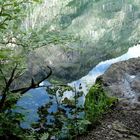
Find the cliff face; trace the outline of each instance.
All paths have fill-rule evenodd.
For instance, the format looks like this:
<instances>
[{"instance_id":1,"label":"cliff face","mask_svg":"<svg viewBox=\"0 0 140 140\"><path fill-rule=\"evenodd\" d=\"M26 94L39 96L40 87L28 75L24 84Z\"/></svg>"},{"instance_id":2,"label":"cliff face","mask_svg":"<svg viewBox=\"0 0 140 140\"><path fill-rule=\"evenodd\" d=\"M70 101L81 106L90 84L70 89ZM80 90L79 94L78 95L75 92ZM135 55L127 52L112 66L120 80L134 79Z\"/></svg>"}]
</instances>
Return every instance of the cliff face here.
<instances>
[{"instance_id":1,"label":"cliff face","mask_svg":"<svg viewBox=\"0 0 140 140\"><path fill-rule=\"evenodd\" d=\"M111 96L115 96L119 98L124 107L133 107L135 108L140 107L140 58L133 58L135 59L130 59L126 61L115 63L117 64L114 64L100 77L102 80L104 88Z\"/></svg>"},{"instance_id":2,"label":"cliff face","mask_svg":"<svg viewBox=\"0 0 140 140\"><path fill-rule=\"evenodd\" d=\"M140 15L139 6L140 4L138 0L133 1L119 0L116 1L112 0L100 0L96 1L90 0L83 0L79 1L75 0L68 0L64 2L61 0L53 0L52 4L49 4L49 1L38 7L33 12L30 20L36 18L36 24L31 23L41 28L46 27L45 23L48 23L52 26L47 26L48 30L57 30L62 32L66 34L71 34L75 36L80 38L80 41L66 45L60 47L59 45L55 46L44 46L43 48L39 48L36 52L37 59L30 58L33 63L38 65L37 61L40 61L39 65L42 67L46 67L46 65L50 65L53 69L53 78L57 77L59 79L69 82L77 79L84 75L99 62L105 60L118 56L126 52L129 47L132 46L138 42L140 37L139 30L140 32L140 19ZM45 30L40 33L45 35ZM49 12L49 17L47 14L47 9ZM47 7L47 3L51 7ZM55 15L57 18L54 20Z\"/></svg>"}]
</instances>

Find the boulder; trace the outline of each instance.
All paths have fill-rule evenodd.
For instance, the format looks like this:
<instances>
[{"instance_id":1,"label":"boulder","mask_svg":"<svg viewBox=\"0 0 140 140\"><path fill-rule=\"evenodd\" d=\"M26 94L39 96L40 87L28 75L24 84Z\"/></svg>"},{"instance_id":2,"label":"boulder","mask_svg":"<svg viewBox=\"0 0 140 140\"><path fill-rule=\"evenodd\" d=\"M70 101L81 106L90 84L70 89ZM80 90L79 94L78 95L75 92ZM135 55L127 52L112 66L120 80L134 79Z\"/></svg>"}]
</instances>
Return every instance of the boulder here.
<instances>
[{"instance_id":1,"label":"boulder","mask_svg":"<svg viewBox=\"0 0 140 140\"><path fill-rule=\"evenodd\" d=\"M133 58L126 61L119 62L111 65L109 69L101 76L97 79L101 79L102 83L103 83L103 87L107 92L110 96L115 96L119 98L122 102L123 106L129 106L131 103L131 107L139 107L140 105L140 58Z\"/></svg>"}]
</instances>

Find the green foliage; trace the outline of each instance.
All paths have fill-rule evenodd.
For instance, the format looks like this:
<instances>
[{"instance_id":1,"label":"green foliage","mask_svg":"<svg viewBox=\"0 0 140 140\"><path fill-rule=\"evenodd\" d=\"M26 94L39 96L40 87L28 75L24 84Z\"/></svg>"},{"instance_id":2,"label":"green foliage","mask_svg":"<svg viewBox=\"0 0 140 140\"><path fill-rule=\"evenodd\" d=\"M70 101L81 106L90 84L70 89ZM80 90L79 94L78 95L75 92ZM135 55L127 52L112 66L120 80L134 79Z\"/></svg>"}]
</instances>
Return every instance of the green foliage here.
<instances>
[{"instance_id":1,"label":"green foliage","mask_svg":"<svg viewBox=\"0 0 140 140\"><path fill-rule=\"evenodd\" d=\"M66 86L58 86L48 89L50 101L46 105L39 108L38 113L40 118L39 122L32 124L36 132L32 133L28 130L29 133L24 132L20 126L20 122L24 120L24 116L19 113L13 112L13 110L17 101L21 96L17 93L14 94L10 92L10 87L12 82L17 78L21 76L24 71L26 67L26 59L29 53L35 49L39 47L45 46L51 44L57 45L58 44L63 45L66 43L75 41L77 39L73 35L65 33L59 29L50 30L50 25L46 24L39 28L25 30L23 23L28 14L29 10L30 4L36 2L40 2L40 0L1 0L0 3L0 95L5 98L3 104L0 114L0 139L27 139L31 140L36 138L37 139L44 140L49 139L53 136L57 137L60 139L64 138L71 139L80 134L86 131L87 126L90 122L94 122L112 105L115 100L114 98L109 98L103 90L100 84L97 84L90 89L89 93L86 97L85 108L78 105L78 100L83 94L82 92L78 92L70 87ZM67 7L73 8L76 10L71 13L62 15L60 22L63 28L68 27L72 22L72 20L82 15L92 4L93 0L73 0L68 3ZM75 93L74 99L62 98L65 92L71 90ZM55 103L57 110L54 112L50 112L49 109ZM50 123L47 119L48 115L53 117L53 122ZM80 116L81 113L85 113L85 117ZM67 109L70 110L68 115L66 111ZM14 69L15 69L14 75L12 76ZM2 99L1 97L0 102L2 103Z\"/></svg>"},{"instance_id":2,"label":"green foliage","mask_svg":"<svg viewBox=\"0 0 140 140\"><path fill-rule=\"evenodd\" d=\"M0 31L6 32L4 31L7 30L11 28L12 29L17 29L19 24L23 21L23 18L25 18L27 14L28 9L28 5L31 4L38 2L41 2L41 0L11 0L13 1L9 0L1 0L0 3Z\"/></svg>"},{"instance_id":3,"label":"green foliage","mask_svg":"<svg viewBox=\"0 0 140 140\"><path fill-rule=\"evenodd\" d=\"M26 44L27 43L22 40L21 39L24 35L20 27L21 27L22 20L25 18L26 12L25 14L25 9L27 9L27 4L35 1L30 0L30 1L23 0L0 0L0 139L23 139L25 140L28 136L26 138L26 133L22 130L20 126L20 122L23 121L24 117L22 114L14 112L13 110L18 99L21 97L20 94L16 93L13 94L10 90L12 84L15 79L21 76L25 69L26 65L25 63L26 61L25 54L26 56L25 48Z\"/></svg>"},{"instance_id":4,"label":"green foliage","mask_svg":"<svg viewBox=\"0 0 140 140\"><path fill-rule=\"evenodd\" d=\"M107 110L108 109L113 105L114 105L114 104L117 100L116 98L107 96L107 94L102 87L101 83L97 82L99 83L97 83L93 86L91 88L89 92L86 97L85 104L85 112L87 120L91 121L93 123L97 121L97 120L101 118L102 114L104 114Z\"/></svg>"},{"instance_id":5,"label":"green foliage","mask_svg":"<svg viewBox=\"0 0 140 140\"><path fill-rule=\"evenodd\" d=\"M13 110L18 99L21 97L20 94L10 92L13 82L18 78L24 73L27 66L27 59L30 52L39 47L45 46L49 44L55 44L53 45L59 44L64 45L64 44L74 40L73 36L65 34L61 31L56 30L50 31L48 26L47 23L42 27L41 26L38 30L34 29L30 29L25 30L25 26L23 22L28 15L29 17L29 11L31 7L36 5L34 4L39 2L42 0L0 0L0 97L1 95L0 102L0 109L1 117L2 117L0 121L1 129L0 136L3 137L8 137L7 140L12 135L15 137L19 138L23 136L24 137L24 134L19 124L23 120L22 115L19 113L13 113L12 109ZM42 137L48 137L43 135Z\"/></svg>"},{"instance_id":6,"label":"green foliage","mask_svg":"<svg viewBox=\"0 0 140 140\"><path fill-rule=\"evenodd\" d=\"M19 139L24 140L28 139L26 133L19 127L20 121L24 119L24 116L19 113L15 113L10 110L8 110L4 113L0 113L0 139L6 140L4 139Z\"/></svg>"},{"instance_id":7,"label":"green foliage","mask_svg":"<svg viewBox=\"0 0 140 140\"><path fill-rule=\"evenodd\" d=\"M78 135L82 134L86 132L89 125L93 124L100 119L105 112L107 112L108 109L114 105L117 100L117 99L112 97L108 97L101 85L99 82L93 86L90 90L86 97L85 106L83 106L79 105L79 98L83 97L83 92L79 91L75 91L77 90L68 86L58 86L47 89L49 96L50 100L49 101L46 105L39 108L38 110L39 118L40 116L39 122L34 123L33 126L37 131L36 132L36 137L50 139L51 137L55 137L55 139L73 139ZM75 95L73 99L68 99L67 97L63 98L64 95L66 91L72 91L76 94ZM50 109L54 104L56 107L56 111L50 111ZM48 120L48 116L52 118L52 121Z\"/></svg>"},{"instance_id":8,"label":"green foliage","mask_svg":"<svg viewBox=\"0 0 140 140\"><path fill-rule=\"evenodd\" d=\"M76 91L72 88L64 85L65 86L58 86L47 89L47 91L49 95L50 100L49 101L46 105L39 108L38 110L39 118L40 116L39 122L33 124L33 129L34 127L37 131L37 137L43 137L43 138L47 136L48 139L55 136L56 139L72 139L78 135L84 133L86 130L88 124L90 124L90 122L89 121L85 119L83 115L80 115L80 113L83 113L84 115L84 110L83 106L79 105L78 104L78 100L83 94ZM70 91L72 90L75 94L75 95L73 99L68 99L67 97L63 98L64 95L66 91ZM51 111L50 113L50 109L54 104L56 107L56 111ZM49 116L53 119L51 121L46 118Z\"/></svg>"},{"instance_id":9,"label":"green foliage","mask_svg":"<svg viewBox=\"0 0 140 140\"><path fill-rule=\"evenodd\" d=\"M70 24L71 26L72 21L76 18L80 16L85 13L86 10L88 10L88 8L92 6L93 2L93 0L79 0L81 1L77 0L73 0L71 1L65 6L70 8L72 9L76 9L71 13L67 14L63 14L60 20L60 25L61 23L62 28L65 28L69 26Z\"/></svg>"}]
</instances>

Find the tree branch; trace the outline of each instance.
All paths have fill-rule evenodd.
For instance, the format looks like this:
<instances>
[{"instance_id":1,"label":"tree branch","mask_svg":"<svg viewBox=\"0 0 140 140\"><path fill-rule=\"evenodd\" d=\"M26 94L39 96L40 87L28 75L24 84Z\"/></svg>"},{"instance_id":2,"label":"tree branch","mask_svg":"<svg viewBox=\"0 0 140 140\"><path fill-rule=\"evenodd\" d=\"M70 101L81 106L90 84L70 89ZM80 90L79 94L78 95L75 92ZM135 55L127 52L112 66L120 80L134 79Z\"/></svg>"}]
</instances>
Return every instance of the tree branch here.
<instances>
[{"instance_id":1,"label":"tree branch","mask_svg":"<svg viewBox=\"0 0 140 140\"><path fill-rule=\"evenodd\" d=\"M0 74L1 72L3 79L4 77L5 84L7 84L7 80L1 68L0 69Z\"/></svg>"},{"instance_id":2,"label":"tree branch","mask_svg":"<svg viewBox=\"0 0 140 140\"><path fill-rule=\"evenodd\" d=\"M2 97L0 101L0 112L1 112L5 102L7 95L8 90L9 92L9 88L11 84L13 81L15 72L17 68L17 63L16 65L13 69L10 77L6 84L6 85L2 92Z\"/></svg>"},{"instance_id":3,"label":"tree branch","mask_svg":"<svg viewBox=\"0 0 140 140\"><path fill-rule=\"evenodd\" d=\"M27 87L14 90L10 91L14 93L20 92L20 94L24 94L25 93L29 90L33 88L37 88L42 86L39 86L40 83L49 78L52 74L52 70L48 65L47 67L49 70L49 74L41 80L38 82L36 84L33 78L31 80L31 85Z\"/></svg>"}]
</instances>

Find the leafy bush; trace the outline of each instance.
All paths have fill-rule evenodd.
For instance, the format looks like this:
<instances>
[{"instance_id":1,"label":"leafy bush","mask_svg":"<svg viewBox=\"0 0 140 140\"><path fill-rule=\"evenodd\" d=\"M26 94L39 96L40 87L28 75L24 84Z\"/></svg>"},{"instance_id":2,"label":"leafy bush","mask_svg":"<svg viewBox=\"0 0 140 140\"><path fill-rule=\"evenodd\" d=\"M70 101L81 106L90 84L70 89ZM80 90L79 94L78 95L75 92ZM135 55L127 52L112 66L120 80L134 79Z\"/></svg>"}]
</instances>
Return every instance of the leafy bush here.
<instances>
[{"instance_id":1,"label":"leafy bush","mask_svg":"<svg viewBox=\"0 0 140 140\"><path fill-rule=\"evenodd\" d=\"M104 90L101 84L102 83L97 82L94 86L92 86L89 92L86 97L85 104L85 115L86 119L92 122L93 123L95 123L100 117L101 119L102 114L106 112L108 108L112 106L117 100L115 97L111 97L107 96L107 94Z\"/></svg>"},{"instance_id":2,"label":"leafy bush","mask_svg":"<svg viewBox=\"0 0 140 140\"><path fill-rule=\"evenodd\" d=\"M32 131L26 130L20 127L20 124L23 120L24 122L24 117L25 117L24 115L16 111L15 110L19 107L15 105L17 101L20 97L21 96L17 94L13 94L9 92L6 94L8 95L4 103L4 107L3 105L1 112L0 110L0 139L3 140L34 140L34 135L30 132ZM21 106L20 108L22 109Z\"/></svg>"},{"instance_id":3,"label":"leafy bush","mask_svg":"<svg viewBox=\"0 0 140 140\"><path fill-rule=\"evenodd\" d=\"M58 87L54 87L47 89L50 100L49 101L46 105L41 107L38 109L38 113L40 118L38 122L33 124L33 127L36 131L37 137L42 138L46 137L46 139L50 139L53 137L55 137L57 139L72 139L78 135L81 134L86 131L86 126L91 123L90 122L84 118L84 106L78 105L78 99L83 96L83 92L79 92L72 88L68 86L56 86ZM73 99L68 99L67 97L63 98L63 96L65 93L65 91L73 91L75 94ZM56 108L52 111L50 111L50 109L54 104ZM49 121L48 117L52 118Z\"/></svg>"},{"instance_id":4,"label":"leafy bush","mask_svg":"<svg viewBox=\"0 0 140 140\"><path fill-rule=\"evenodd\" d=\"M10 110L5 113L0 113L0 139L3 140L29 140L29 138L32 138L20 127L20 123L22 119L23 121L24 117L22 114L14 112L11 112Z\"/></svg>"},{"instance_id":5,"label":"leafy bush","mask_svg":"<svg viewBox=\"0 0 140 140\"><path fill-rule=\"evenodd\" d=\"M83 106L79 105L79 98L83 97L84 99L82 89L78 91L77 92L75 88L72 88L68 86L60 86L54 87L47 89L50 100L49 101L46 105L41 107L38 109L38 113L40 118L38 122L37 122L32 125L33 127L36 131L36 137L42 139L46 138L47 139L55 138L56 139L73 139L79 135L85 133L87 130L88 125L92 124L90 123L94 123L100 118L101 118L102 114L106 112L108 108L112 106L116 100L116 98L110 97L107 96L101 85L102 84L96 83L90 90L86 97L85 106ZM72 99L68 99L67 97L63 98L63 96L65 93L65 91L69 91L69 90L74 92L74 98ZM50 109L54 104L56 108L55 111L50 111ZM52 118L49 121L48 117Z\"/></svg>"}]
</instances>

